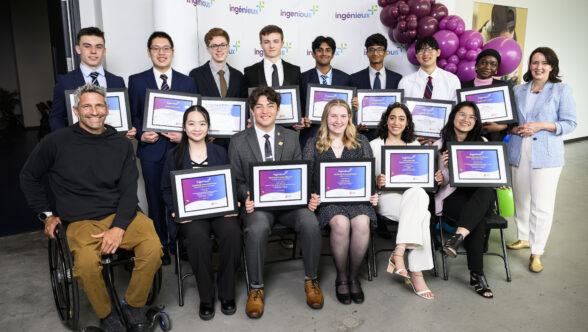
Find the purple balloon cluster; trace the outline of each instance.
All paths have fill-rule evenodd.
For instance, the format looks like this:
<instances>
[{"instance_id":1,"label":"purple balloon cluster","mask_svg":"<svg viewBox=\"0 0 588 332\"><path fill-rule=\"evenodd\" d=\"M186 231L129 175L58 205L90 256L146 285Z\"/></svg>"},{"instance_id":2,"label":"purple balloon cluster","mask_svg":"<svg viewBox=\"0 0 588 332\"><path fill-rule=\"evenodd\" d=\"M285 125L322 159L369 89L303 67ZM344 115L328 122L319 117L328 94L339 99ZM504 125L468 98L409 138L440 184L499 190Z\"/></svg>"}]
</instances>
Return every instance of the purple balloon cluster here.
<instances>
[{"instance_id":1,"label":"purple balloon cluster","mask_svg":"<svg viewBox=\"0 0 588 332\"><path fill-rule=\"evenodd\" d=\"M427 36L431 36L439 30L439 25L448 14L447 7L442 4L438 4L433 0L378 0L378 4L383 8L379 15L382 23L390 28L388 35L392 40L402 44L409 44L417 38L421 38Z\"/></svg>"}]
</instances>

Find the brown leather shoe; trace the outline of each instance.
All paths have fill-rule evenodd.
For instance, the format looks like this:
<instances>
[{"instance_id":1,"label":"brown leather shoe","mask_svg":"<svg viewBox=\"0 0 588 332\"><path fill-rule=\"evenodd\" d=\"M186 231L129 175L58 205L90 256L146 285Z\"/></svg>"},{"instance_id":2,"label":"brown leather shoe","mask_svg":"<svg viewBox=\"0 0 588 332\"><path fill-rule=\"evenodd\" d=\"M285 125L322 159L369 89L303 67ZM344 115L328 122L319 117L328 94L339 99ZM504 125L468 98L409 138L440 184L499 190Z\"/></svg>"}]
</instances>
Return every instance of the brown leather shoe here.
<instances>
[{"instance_id":1,"label":"brown leather shoe","mask_svg":"<svg viewBox=\"0 0 588 332\"><path fill-rule=\"evenodd\" d=\"M307 305L313 309L321 309L324 303L324 299L321 291L319 285L318 280L306 280L304 285L307 297Z\"/></svg>"},{"instance_id":2,"label":"brown leather shoe","mask_svg":"<svg viewBox=\"0 0 588 332\"><path fill-rule=\"evenodd\" d=\"M263 304L264 296L264 289L251 289L246 306L246 313L249 318L255 319L259 318L263 315L264 309L264 302Z\"/></svg>"}]
</instances>

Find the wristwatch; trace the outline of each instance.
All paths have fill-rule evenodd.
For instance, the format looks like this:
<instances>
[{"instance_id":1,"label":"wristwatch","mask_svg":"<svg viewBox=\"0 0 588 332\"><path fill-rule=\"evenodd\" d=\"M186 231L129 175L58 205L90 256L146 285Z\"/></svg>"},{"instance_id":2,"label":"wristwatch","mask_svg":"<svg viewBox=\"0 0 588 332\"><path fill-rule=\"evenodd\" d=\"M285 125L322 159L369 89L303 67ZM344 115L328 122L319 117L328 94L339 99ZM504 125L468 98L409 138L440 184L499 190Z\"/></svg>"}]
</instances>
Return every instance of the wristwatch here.
<instances>
[{"instance_id":1,"label":"wristwatch","mask_svg":"<svg viewBox=\"0 0 588 332\"><path fill-rule=\"evenodd\" d=\"M42 212L38 214L38 217L40 221L45 222L49 217L53 215L51 211L45 211L47 212Z\"/></svg>"}]
</instances>

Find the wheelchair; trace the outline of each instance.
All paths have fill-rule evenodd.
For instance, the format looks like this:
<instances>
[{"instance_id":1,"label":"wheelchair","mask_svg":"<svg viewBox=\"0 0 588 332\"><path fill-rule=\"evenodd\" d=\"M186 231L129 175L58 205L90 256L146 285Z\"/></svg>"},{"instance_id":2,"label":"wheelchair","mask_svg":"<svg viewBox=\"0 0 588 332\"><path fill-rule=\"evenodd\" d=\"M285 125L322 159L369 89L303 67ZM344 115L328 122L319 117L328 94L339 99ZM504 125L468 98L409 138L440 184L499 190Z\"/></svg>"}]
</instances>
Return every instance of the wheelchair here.
<instances>
[{"instance_id":1,"label":"wheelchair","mask_svg":"<svg viewBox=\"0 0 588 332\"><path fill-rule=\"evenodd\" d=\"M73 276L73 257L67 241L65 228L62 224L58 224L55 230L55 238L48 241L48 249L51 284L56 308L61 322L68 328L72 330L79 330L79 290L77 281ZM114 286L114 266L124 265L128 272L132 270L134 263L134 257L131 251L120 249L113 255L103 255L101 262L103 266L102 272L107 289L112 302L124 326L128 326L122 311L121 303ZM150 323L150 328L154 329L158 324L162 331L168 331L172 328L170 318L163 305L150 307L146 313L147 318ZM149 306L153 304L161 288L162 272L161 267L155 274L152 287L145 305ZM101 331L94 327L80 329L84 331Z\"/></svg>"}]
</instances>

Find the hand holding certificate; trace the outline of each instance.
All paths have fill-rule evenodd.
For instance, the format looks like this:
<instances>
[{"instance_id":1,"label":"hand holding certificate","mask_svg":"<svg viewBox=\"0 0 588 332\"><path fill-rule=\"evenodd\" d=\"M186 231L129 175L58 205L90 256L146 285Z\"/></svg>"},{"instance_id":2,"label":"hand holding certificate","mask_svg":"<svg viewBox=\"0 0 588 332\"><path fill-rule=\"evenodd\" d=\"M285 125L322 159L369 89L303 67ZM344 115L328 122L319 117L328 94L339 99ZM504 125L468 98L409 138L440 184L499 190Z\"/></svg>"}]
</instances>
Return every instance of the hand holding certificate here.
<instances>
[{"instance_id":1,"label":"hand holding certificate","mask_svg":"<svg viewBox=\"0 0 588 332\"><path fill-rule=\"evenodd\" d=\"M456 187L462 186L479 187L490 187L511 186L511 176L510 169L506 155L506 146L504 142L448 142L447 144L449 157L450 185Z\"/></svg>"}]
</instances>

